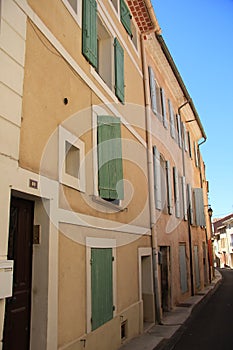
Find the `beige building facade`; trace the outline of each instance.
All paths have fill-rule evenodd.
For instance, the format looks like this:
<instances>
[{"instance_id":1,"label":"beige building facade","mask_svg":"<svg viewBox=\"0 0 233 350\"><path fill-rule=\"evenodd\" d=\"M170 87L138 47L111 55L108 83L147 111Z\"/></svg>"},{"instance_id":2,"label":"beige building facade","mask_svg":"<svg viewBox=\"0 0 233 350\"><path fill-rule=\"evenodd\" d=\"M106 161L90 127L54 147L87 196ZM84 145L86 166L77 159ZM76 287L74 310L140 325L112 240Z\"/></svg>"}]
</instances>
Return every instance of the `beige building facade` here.
<instances>
[{"instance_id":1,"label":"beige building facade","mask_svg":"<svg viewBox=\"0 0 233 350\"><path fill-rule=\"evenodd\" d=\"M208 282L208 265L207 230L204 217L208 204L203 162L198 147L206 137L198 115L164 42L150 0L139 1L140 9L134 1L112 0L1 0L0 42L1 67L0 144L1 192L0 250L0 349L45 350L56 349L79 350L118 349L122 343L143 332L146 327L160 321L164 312L183 302L187 297L201 290Z\"/></svg>"}]
</instances>

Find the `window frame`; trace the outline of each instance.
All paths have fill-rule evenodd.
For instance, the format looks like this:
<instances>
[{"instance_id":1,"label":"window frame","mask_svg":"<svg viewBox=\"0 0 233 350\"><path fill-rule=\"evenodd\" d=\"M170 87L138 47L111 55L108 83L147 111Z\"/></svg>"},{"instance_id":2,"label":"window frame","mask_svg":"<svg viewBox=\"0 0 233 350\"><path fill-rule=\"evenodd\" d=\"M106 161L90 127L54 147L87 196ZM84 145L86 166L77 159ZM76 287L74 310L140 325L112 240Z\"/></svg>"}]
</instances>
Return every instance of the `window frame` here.
<instances>
[{"instance_id":1,"label":"window frame","mask_svg":"<svg viewBox=\"0 0 233 350\"><path fill-rule=\"evenodd\" d=\"M62 0L63 4L65 5L67 9L79 26L81 29L82 17L82 0L76 0L77 2L77 14L75 11L69 1L70 0Z\"/></svg>"},{"instance_id":2,"label":"window frame","mask_svg":"<svg viewBox=\"0 0 233 350\"><path fill-rule=\"evenodd\" d=\"M85 192L86 183L85 176L85 143L81 140L80 140L78 136L73 134L62 126L60 124L58 131L59 142L58 151L59 155L58 156L58 170L59 182L62 184L75 189L81 192ZM66 142L67 142L79 150L79 177L75 177L66 172Z\"/></svg>"}]
</instances>

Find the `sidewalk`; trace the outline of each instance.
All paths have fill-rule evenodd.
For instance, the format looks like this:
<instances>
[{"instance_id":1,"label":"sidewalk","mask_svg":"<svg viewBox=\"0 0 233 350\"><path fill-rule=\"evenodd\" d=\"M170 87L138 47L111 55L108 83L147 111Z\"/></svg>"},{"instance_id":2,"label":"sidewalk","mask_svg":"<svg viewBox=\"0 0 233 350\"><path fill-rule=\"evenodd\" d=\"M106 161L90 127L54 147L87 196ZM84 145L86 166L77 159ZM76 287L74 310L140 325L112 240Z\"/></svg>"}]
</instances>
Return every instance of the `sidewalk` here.
<instances>
[{"instance_id":1,"label":"sidewalk","mask_svg":"<svg viewBox=\"0 0 233 350\"><path fill-rule=\"evenodd\" d=\"M210 293L218 285L222 278L221 274L215 269L215 278L212 283L199 293L191 297L171 311L165 314L162 321L162 325L155 325L151 328L141 335L133 339L121 346L119 350L155 350L158 345L163 341L168 339L172 337L179 328L181 327L191 314L196 305Z\"/></svg>"}]
</instances>

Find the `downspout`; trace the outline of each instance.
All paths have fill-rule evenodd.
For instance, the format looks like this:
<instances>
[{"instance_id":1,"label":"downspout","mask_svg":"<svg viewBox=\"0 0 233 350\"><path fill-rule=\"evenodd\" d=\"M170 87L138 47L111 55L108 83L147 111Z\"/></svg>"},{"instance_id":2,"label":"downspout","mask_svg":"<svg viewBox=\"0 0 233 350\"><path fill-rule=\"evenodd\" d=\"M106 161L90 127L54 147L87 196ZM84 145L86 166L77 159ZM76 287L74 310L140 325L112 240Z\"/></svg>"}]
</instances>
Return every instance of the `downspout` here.
<instances>
[{"instance_id":1,"label":"downspout","mask_svg":"<svg viewBox=\"0 0 233 350\"><path fill-rule=\"evenodd\" d=\"M143 37L145 33L141 35L141 41L142 63L143 67L144 87L145 104L146 122L147 151L148 176L149 188L150 217L151 233L152 260L153 272L154 298L155 310L157 318L158 323L161 324L161 316L160 297L158 279L158 254L157 249L158 245L157 241L155 223L156 225L155 209L154 194L153 171L152 141L151 132L151 126L150 103L150 95L148 89L149 84L148 81L148 69L146 59L145 49Z\"/></svg>"},{"instance_id":2,"label":"downspout","mask_svg":"<svg viewBox=\"0 0 233 350\"><path fill-rule=\"evenodd\" d=\"M190 272L191 292L192 297L194 294L194 284L193 267L193 263L192 244L192 239L191 220L191 212L190 203L188 206L188 212L187 214L188 218L187 222L188 234L188 240L190 257L189 261L190 265ZM185 177L186 171L185 166L184 147L184 140L182 143L182 154L183 170L183 174ZM178 109L178 113L180 116L180 110L188 104L189 104L189 100L186 100Z\"/></svg>"}]
</instances>

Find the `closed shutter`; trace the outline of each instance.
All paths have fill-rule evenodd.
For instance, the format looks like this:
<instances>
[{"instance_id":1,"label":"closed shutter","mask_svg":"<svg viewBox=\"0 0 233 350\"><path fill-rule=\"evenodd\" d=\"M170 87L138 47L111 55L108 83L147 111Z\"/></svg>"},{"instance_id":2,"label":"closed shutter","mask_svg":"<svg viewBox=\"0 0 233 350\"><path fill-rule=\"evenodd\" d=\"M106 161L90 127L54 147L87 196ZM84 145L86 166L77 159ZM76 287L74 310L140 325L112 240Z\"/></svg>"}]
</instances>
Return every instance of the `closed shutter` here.
<instances>
[{"instance_id":1,"label":"closed shutter","mask_svg":"<svg viewBox=\"0 0 233 350\"><path fill-rule=\"evenodd\" d=\"M167 186L167 192L168 208L168 213L171 215L173 213L172 202L172 194L171 181L171 177L170 162L168 161L166 161L166 170Z\"/></svg>"},{"instance_id":2,"label":"closed shutter","mask_svg":"<svg viewBox=\"0 0 233 350\"><path fill-rule=\"evenodd\" d=\"M181 292L184 293L188 291L187 274L187 270L186 253L186 248L185 244L180 244L179 247L179 253L180 271L180 280Z\"/></svg>"},{"instance_id":3,"label":"closed shutter","mask_svg":"<svg viewBox=\"0 0 233 350\"><path fill-rule=\"evenodd\" d=\"M83 6L82 29L82 52L86 59L87 59L96 69L98 65L97 60L98 62L97 51L97 4L95 0L83 0Z\"/></svg>"},{"instance_id":4,"label":"closed shutter","mask_svg":"<svg viewBox=\"0 0 233 350\"><path fill-rule=\"evenodd\" d=\"M177 218L181 217L180 216L180 201L179 186L179 182L177 168L175 167L173 167L173 173L174 187L174 191L175 207L175 213Z\"/></svg>"},{"instance_id":5,"label":"closed shutter","mask_svg":"<svg viewBox=\"0 0 233 350\"><path fill-rule=\"evenodd\" d=\"M162 200L161 181L161 176L160 157L160 153L155 145L153 148L154 166L154 185L155 201L155 205L157 209L161 210L162 208Z\"/></svg>"},{"instance_id":6,"label":"closed shutter","mask_svg":"<svg viewBox=\"0 0 233 350\"><path fill-rule=\"evenodd\" d=\"M120 15L121 21L124 27L129 35L132 35L131 26L131 19L132 17L128 8L124 0L120 0Z\"/></svg>"},{"instance_id":7,"label":"closed shutter","mask_svg":"<svg viewBox=\"0 0 233 350\"><path fill-rule=\"evenodd\" d=\"M114 118L110 116L98 116L98 128L97 132L98 142L98 184L99 194L101 198L108 199L123 199L124 197L123 177L122 156L121 133L121 126L119 118Z\"/></svg>"},{"instance_id":8,"label":"closed shutter","mask_svg":"<svg viewBox=\"0 0 233 350\"><path fill-rule=\"evenodd\" d=\"M115 93L118 98L121 102L124 102L124 51L117 38L115 38L114 41L114 46L115 66Z\"/></svg>"},{"instance_id":9,"label":"closed shutter","mask_svg":"<svg viewBox=\"0 0 233 350\"><path fill-rule=\"evenodd\" d=\"M192 193L192 188L190 184L187 185L188 197L188 207L189 213L190 219L189 217L190 223L192 226L193 224L193 208Z\"/></svg>"},{"instance_id":10,"label":"closed shutter","mask_svg":"<svg viewBox=\"0 0 233 350\"><path fill-rule=\"evenodd\" d=\"M182 187L183 201L183 208L184 220L186 220L186 222L188 218L187 213L187 201L186 186L186 181L185 176L182 176L181 179L182 183Z\"/></svg>"},{"instance_id":11,"label":"closed shutter","mask_svg":"<svg viewBox=\"0 0 233 350\"><path fill-rule=\"evenodd\" d=\"M195 277L196 287L197 289L200 288L200 273L199 266L198 247L196 244L194 247L194 253L195 269Z\"/></svg>"},{"instance_id":12,"label":"closed shutter","mask_svg":"<svg viewBox=\"0 0 233 350\"><path fill-rule=\"evenodd\" d=\"M96 329L103 324L107 322L113 318L113 290L112 267L113 262L112 255L112 248L92 248L91 251L91 298L92 320L92 330Z\"/></svg>"},{"instance_id":13,"label":"closed shutter","mask_svg":"<svg viewBox=\"0 0 233 350\"><path fill-rule=\"evenodd\" d=\"M166 129L168 127L168 123L166 113L166 100L165 93L163 88L161 88L161 98L162 110L163 124Z\"/></svg>"},{"instance_id":14,"label":"closed shutter","mask_svg":"<svg viewBox=\"0 0 233 350\"><path fill-rule=\"evenodd\" d=\"M154 74L152 67L149 67L149 77L150 87L151 103L151 107L153 112L156 113L157 111L157 105L156 90L156 86Z\"/></svg>"},{"instance_id":15,"label":"closed shutter","mask_svg":"<svg viewBox=\"0 0 233 350\"><path fill-rule=\"evenodd\" d=\"M205 226L206 224L205 219L204 208L203 193L203 189L201 188L195 188L194 191L195 207L196 221L196 225L199 226Z\"/></svg>"},{"instance_id":16,"label":"closed shutter","mask_svg":"<svg viewBox=\"0 0 233 350\"><path fill-rule=\"evenodd\" d=\"M178 144L181 149L182 147L182 142L181 127L181 120L180 115L177 114L176 116L177 120L177 124L178 138Z\"/></svg>"},{"instance_id":17,"label":"closed shutter","mask_svg":"<svg viewBox=\"0 0 233 350\"><path fill-rule=\"evenodd\" d=\"M174 118L174 114L172 104L170 100L168 99L169 112L170 120L170 133L172 138L175 139L175 129Z\"/></svg>"}]
</instances>

